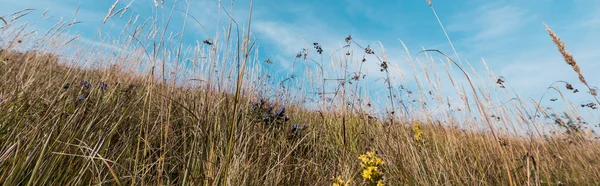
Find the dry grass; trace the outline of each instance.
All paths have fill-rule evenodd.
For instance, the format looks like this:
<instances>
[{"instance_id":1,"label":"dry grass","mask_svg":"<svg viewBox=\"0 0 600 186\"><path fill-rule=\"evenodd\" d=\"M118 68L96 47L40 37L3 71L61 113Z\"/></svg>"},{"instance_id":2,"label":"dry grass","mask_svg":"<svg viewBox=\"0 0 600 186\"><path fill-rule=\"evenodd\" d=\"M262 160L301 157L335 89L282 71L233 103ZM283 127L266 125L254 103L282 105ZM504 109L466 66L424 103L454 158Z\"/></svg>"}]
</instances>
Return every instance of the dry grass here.
<instances>
[{"instance_id":1,"label":"dry grass","mask_svg":"<svg viewBox=\"0 0 600 186\"><path fill-rule=\"evenodd\" d=\"M587 124L565 100L565 117L559 117L561 112L555 109L539 109L541 117L535 116L542 103L524 101L517 97L500 105L494 101L490 88L477 82L490 82L508 86L508 82L492 79L487 80L447 58L438 61L444 66L439 71L429 51L423 51L428 61L408 60L415 71L424 70L426 82L415 74L416 90L391 88L394 74L387 70L394 63L387 60L386 53L360 45L348 37L346 46L339 50L346 54L331 60L345 78L328 80L323 75L324 62L313 60L311 55L301 53L296 59L301 63L319 64L321 68L314 71L308 70L306 79L289 78L284 81L272 82L267 71L258 67L253 53L254 39L249 31L234 37L237 23L231 18L230 32L207 40L190 50L183 49L180 41L175 39L164 42L160 26L127 25L135 28L136 33L123 35L123 46L138 46L114 55L106 55L92 46L71 45L59 29L36 41L29 40L11 19L0 31L11 38L0 51L0 185L282 185L330 185L339 177L341 183L351 179L350 185L362 185L365 172L382 173L385 185L600 185L600 143L583 132ZM358 95L359 84L367 79L362 71L362 63L376 63L381 66L391 112L377 115L368 95ZM448 79L461 99L451 102L442 92L441 78ZM564 44L548 29L559 49L587 86L578 66L564 48ZM384 162L362 167L360 156L371 150ZM168 56L198 55L193 66L166 62L176 60ZM57 47L81 47L69 58L59 58ZM314 84L315 97L294 88L303 81ZM463 111L437 109L438 105L462 105ZM331 94L325 90L327 80L338 82ZM318 100L309 110L301 104L314 97ZM465 91L459 79L467 77L471 91ZM459 77L452 73L451 64L463 70ZM178 49L159 45L169 42L180 44ZM138 33L145 28L158 29L146 35ZM359 67L357 72L349 72L351 64ZM149 48L143 40L160 47ZM543 126L546 116L553 123ZM27 44L38 47L22 50ZM106 19L115 14L112 7ZM317 42L314 49L321 49Z\"/></svg>"},{"instance_id":2,"label":"dry grass","mask_svg":"<svg viewBox=\"0 0 600 186\"><path fill-rule=\"evenodd\" d=\"M600 101L598 100L596 90L590 87L583 75L580 68L577 64L576 60L573 57L566 49L565 43L561 41L559 37L545 24L544 25L552 40L556 45L557 46L559 51L563 56L565 62L573 68L573 69L578 75L580 82L587 86L588 89L590 94L594 97L597 103L600 104Z\"/></svg>"}]
</instances>

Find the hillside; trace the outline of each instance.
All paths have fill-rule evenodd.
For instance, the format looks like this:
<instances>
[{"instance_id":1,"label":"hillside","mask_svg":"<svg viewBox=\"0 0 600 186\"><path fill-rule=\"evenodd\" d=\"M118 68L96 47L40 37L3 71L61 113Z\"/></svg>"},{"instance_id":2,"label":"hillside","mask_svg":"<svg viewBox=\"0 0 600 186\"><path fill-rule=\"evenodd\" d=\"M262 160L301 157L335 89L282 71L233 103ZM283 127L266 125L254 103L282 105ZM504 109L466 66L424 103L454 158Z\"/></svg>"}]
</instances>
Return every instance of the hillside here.
<instances>
[{"instance_id":1,"label":"hillside","mask_svg":"<svg viewBox=\"0 0 600 186\"><path fill-rule=\"evenodd\" d=\"M491 92L488 79L459 65L439 49L420 51L428 60L407 60L415 71L415 89L392 90L394 76L401 76L391 70L393 62L386 60L386 51L361 45L350 36L339 39L346 42L339 57L323 63L322 46L316 43L296 55L294 64L318 64L321 70L307 70L303 77L293 76L276 79L276 73L261 68L250 26L236 36L232 17L228 30L187 49L174 37L165 37L168 24L149 21L138 25L127 25L115 42L83 44L75 37L65 34L67 29L80 22L62 22L41 37L24 34L26 25L19 26L17 19L26 16L28 9L11 14L14 20L6 20L0 29L0 100L0 185L337 185L600 185L600 142L587 119L579 109L597 114L595 102L579 105L572 104L562 92L585 94L598 100L594 89L588 85L579 67L560 39L548 27L550 37L573 70L582 83L575 85L558 79L548 90L556 90L564 102L563 108L551 108L540 101L530 101L508 92L509 82L494 77L491 84L501 91ZM382 101L358 92L373 82L380 83L385 96ZM374 77L363 75L363 63L379 66L381 72ZM327 65L345 78L329 80L324 76ZM453 95L444 95L441 78L456 90ZM115 10L113 5L104 22L127 10ZM433 62L432 54L441 54L443 67ZM336 81L330 87L334 92L325 92L328 80ZM498 101L500 92L512 99ZM360 66L358 72L350 72L351 65ZM461 97L450 102L449 96ZM422 72L426 77L416 77Z\"/></svg>"},{"instance_id":2,"label":"hillside","mask_svg":"<svg viewBox=\"0 0 600 186\"><path fill-rule=\"evenodd\" d=\"M513 181L520 185L533 181L545 185L565 184L570 185L599 183L600 163L600 145L597 141L577 140L561 135L540 139L502 138L503 155L497 152L496 143L491 136L451 128L435 123L424 123L417 127L410 123L387 124L364 115L312 112L280 103L266 114L269 103L250 98L241 98L238 113L234 115L232 95L189 88L177 88L140 77L99 69L80 69L59 64L53 55L34 52L20 53L3 50L0 55L4 60L0 67L3 81L0 85L0 142L0 181L4 185L19 185L31 182L35 185L151 184L187 184L198 185L214 183L223 169L231 123L237 117L233 140L232 157L229 169L229 184L236 185L325 185L332 182L331 178L339 176L361 183L360 155L374 148L384 163L381 167L385 182L391 185L439 184L462 185L484 184L507 185L508 179L505 166L509 167ZM341 135L341 122L346 124L346 139ZM263 117L271 116L274 121L264 122Z\"/></svg>"}]
</instances>

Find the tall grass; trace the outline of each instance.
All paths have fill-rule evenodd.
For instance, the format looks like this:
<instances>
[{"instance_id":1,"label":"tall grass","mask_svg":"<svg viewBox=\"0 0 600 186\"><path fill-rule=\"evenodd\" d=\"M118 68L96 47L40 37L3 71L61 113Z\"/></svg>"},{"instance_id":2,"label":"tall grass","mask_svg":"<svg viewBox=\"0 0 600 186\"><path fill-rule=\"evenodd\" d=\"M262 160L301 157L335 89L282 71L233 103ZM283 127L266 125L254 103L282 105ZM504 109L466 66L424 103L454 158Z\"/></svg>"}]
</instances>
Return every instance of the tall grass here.
<instances>
[{"instance_id":1,"label":"tall grass","mask_svg":"<svg viewBox=\"0 0 600 186\"><path fill-rule=\"evenodd\" d=\"M567 91L577 93L574 84L565 82L565 87L548 88L561 94L565 109L545 107L541 101L529 101L507 91L511 81L498 78L491 71L479 72L434 49L423 50L414 56L406 49L406 61L413 69L413 77L406 77L391 70L398 62L390 61L386 55L399 52L365 46L348 37L339 39L347 44L341 48L328 50L332 72L327 72L323 49L318 43L292 58L307 66L317 64L318 68L307 68L305 75L277 79L260 65L251 26L251 10L244 30L222 5L218 12L227 18L228 27L188 48L183 45L186 26L179 28L170 24L173 11L184 11L187 19L191 10L170 10L155 0L156 15L144 21L132 15L116 43L108 40L98 44L82 44L78 38L67 34L67 30L79 22L59 22L40 38L33 38L27 25L18 20L34 10L21 10L2 18L0 61L0 185L312 185L349 184L427 185L600 185L600 145L580 111L597 108L593 102L580 107L569 103ZM552 39L594 97L595 92L582 75L581 70L555 33L548 29ZM382 99L359 91L371 82L382 83L387 96ZM372 81L373 75L364 73L362 66L369 63L380 65L382 81ZM102 24L127 11L129 5L123 9L110 8ZM172 35L167 30L175 29L180 31ZM446 92L448 85L456 92Z\"/></svg>"}]
</instances>

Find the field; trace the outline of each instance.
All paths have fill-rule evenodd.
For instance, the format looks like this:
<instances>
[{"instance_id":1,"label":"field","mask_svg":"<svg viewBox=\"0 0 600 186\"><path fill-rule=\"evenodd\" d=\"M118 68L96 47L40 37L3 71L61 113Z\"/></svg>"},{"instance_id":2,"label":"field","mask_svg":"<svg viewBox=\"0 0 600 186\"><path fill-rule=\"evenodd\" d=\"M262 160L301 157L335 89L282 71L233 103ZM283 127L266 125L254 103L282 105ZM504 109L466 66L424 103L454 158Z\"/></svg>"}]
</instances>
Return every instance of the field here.
<instances>
[{"instance_id":1,"label":"field","mask_svg":"<svg viewBox=\"0 0 600 186\"><path fill-rule=\"evenodd\" d=\"M351 37L339 38L348 45L340 49L344 52L326 63L322 60L319 43L315 43L294 58L297 63L318 63L321 69L307 72L306 80L295 77L277 79L256 64L265 62L255 56L255 41L251 33L252 24L240 29L233 24L216 38L202 41L188 49L181 46L182 41L168 37L158 22L146 21L123 29L135 31L120 36L121 52L115 54L104 51L97 45L75 45L77 39L65 35L66 30L78 22L62 22L36 40L31 40L25 26L16 21L33 10L21 10L3 18L0 35L3 39L0 47L0 185L382 185L600 185L600 141L580 110L590 110L597 115L598 95L582 74L582 70L559 37L549 28L544 34L555 43L565 60L565 72L579 77L580 82L565 82L559 79L545 91L555 91L566 95L560 99L569 100L567 93L585 94L596 101L580 106L564 101L562 108L545 108L549 98L521 98L517 95L498 106L498 102L487 87L478 82L491 82L496 88L510 86L501 79L480 75L459 64L443 51L427 50L419 54L425 61L409 61L415 70L429 75L421 77L416 90L392 90L394 75L385 55L396 52L362 46ZM349 66L360 66L366 62L379 64L388 96L377 106L368 95L357 93L366 77L360 72L349 72ZM462 99L450 102L441 92L440 77L452 82ZM323 66L334 66L343 78L332 80L324 76ZM177 64L181 56L201 56L192 64ZM463 105L464 110L435 109L450 104ZM105 21L126 10L116 10L112 7L107 14ZM334 92L326 92L327 81L334 81ZM311 86L312 94L302 89L307 81ZM583 85L573 89L574 83Z\"/></svg>"}]
</instances>

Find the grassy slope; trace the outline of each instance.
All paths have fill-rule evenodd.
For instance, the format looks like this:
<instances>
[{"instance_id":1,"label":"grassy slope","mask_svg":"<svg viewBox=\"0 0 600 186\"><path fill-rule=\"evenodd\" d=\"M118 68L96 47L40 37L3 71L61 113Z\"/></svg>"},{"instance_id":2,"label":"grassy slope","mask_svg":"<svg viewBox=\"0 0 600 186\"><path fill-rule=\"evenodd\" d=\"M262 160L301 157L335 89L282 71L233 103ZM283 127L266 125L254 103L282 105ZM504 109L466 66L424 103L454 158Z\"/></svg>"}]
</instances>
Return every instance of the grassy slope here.
<instances>
[{"instance_id":1,"label":"grassy slope","mask_svg":"<svg viewBox=\"0 0 600 186\"><path fill-rule=\"evenodd\" d=\"M260 120L265 116L252 110L252 102L258 101L250 97L243 97L238 116L233 114L232 97L223 93L162 85L151 80L109 70L86 70L60 65L52 55L9 52L5 50L0 55L0 116L0 184L5 185L23 185L29 183L37 185L148 184L212 184L219 175L223 165L231 120L237 117L241 119L235 130L233 155L228 178L231 185L329 185L332 178L340 175L356 184L362 182L358 156L370 149L375 149L384 162L383 171L386 183L393 185L478 185L482 184L508 185L507 172L503 166L508 165L514 181L520 186L528 182L549 185L564 183L569 185L600 184L600 144L596 141L577 140L560 136L532 140L503 137L504 155L500 155L495 147L496 143L491 136L445 127L438 123L422 123L423 140L415 140L411 123L390 125L358 114L350 114L345 117L347 139L345 144L340 129L343 117L333 111L329 113L310 112L287 105L275 106L275 111L282 106L286 106L286 115L291 120L283 124L266 125ZM291 128L294 123L307 124L307 129L294 137ZM87 89L81 80L90 81L91 87ZM98 82L107 82L108 86L103 90ZM65 83L71 83L69 88L63 88Z\"/></svg>"}]
</instances>

